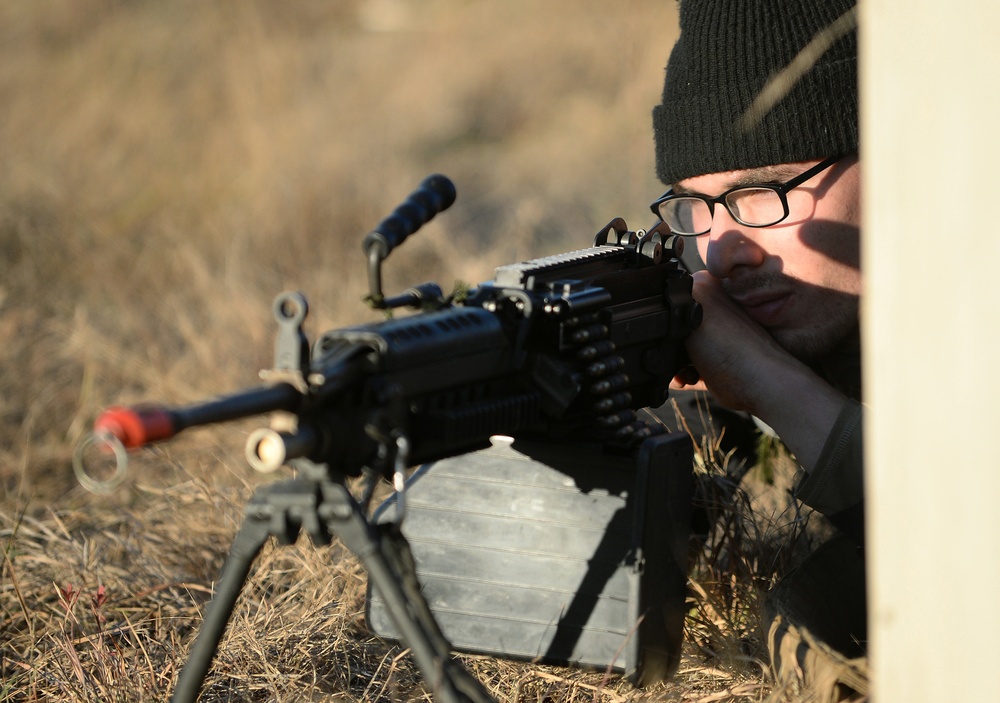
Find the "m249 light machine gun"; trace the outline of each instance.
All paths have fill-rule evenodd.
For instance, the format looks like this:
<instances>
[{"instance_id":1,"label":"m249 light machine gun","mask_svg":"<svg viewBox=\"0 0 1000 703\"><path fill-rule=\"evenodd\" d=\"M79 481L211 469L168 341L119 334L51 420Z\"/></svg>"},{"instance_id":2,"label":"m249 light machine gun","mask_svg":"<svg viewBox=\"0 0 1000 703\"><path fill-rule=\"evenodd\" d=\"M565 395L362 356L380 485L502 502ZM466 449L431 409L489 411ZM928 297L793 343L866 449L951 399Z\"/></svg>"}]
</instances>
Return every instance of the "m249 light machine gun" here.
<instances>
[{"instance_id":1,"label":"m249 light machine gun","mask_svg":"<svg viewBox=\"0 0 1000 703\"><path fill-rule=\"evenodd\" d=\"M393 248L455 200L455 188L445 176L433 175L364 239L372 306L383 310L414 309L412 314L327 332L310 344L303 327L309 306L301 293L282 293L274 303L277 331L274 368L261 373L265 385L187 407L114 407L105 411L77 452L75 467L85 485L107 488L92 477L85 458L94 444L114 450L116 481L124 475L128 450L168 438L187 428L270 412L270 425L249 435L245 457L260 472L291 465L296 476L256 490L172 700L195 701L256 555L271 536L289 545L303 528L321 546L335 535L362 560L370 580L369 622L378 634L405 642L438 701L487 701L490 696L452 654L452 639L461 650L619 669L639 685L671 675L678 661L683 617L691 477L691 441L638 418L637 410L664 402L670 380L684 365L683 338L700 323L701 309L691 296L691 277L677 265L682 241L661 224L649 231L630 231L619 217L602 229L588 248L497 268L495 278L461 295L444 296L436 284L423 284L390 298L382 293L382 264ZM370 488L355 498L345 480L363 474L391 480L397 492L369 517ZM423 466L407 481L409 467Z\"/></svg>"}]
</instances>

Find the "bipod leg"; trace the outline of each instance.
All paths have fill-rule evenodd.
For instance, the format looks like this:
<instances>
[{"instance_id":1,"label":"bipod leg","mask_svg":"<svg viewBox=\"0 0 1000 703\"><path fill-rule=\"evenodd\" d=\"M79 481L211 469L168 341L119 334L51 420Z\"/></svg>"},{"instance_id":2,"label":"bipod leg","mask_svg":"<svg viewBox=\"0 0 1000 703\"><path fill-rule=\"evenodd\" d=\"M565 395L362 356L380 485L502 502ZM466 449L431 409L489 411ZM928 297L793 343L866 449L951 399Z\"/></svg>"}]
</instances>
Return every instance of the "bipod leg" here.
<instances>
[{"instance_id":1,"label":"bipod leg","mask_svg":"<svg viewBox=\"0 0 1000 703\"><path fill-rule=\"evenodd\" d=\"M319 512L330 533L338 535L345 546L360 558L374 586L380 593L404 643L410 648L424 679L432 688L434 700L440 703L496 703L484 687L452 656L450 644L441 632L420 589L409 547L402 535L392 525L384 529L371 524L344 484L331 481L322 483L323 498Z\"/></svg>"},{"instance_id":2,"label":"bipod leg","mask_svg":"<svg viewBox=\"0 0 1000 703\"><path fill-rule=\"evenodd\" d=\"M274 534L282 544L293 544L304 521L317 543L328 543L329 537L320 524L316 508L318 497L317 485L313 482L293 480L264 486L256 492L247 507L244 520L234 540L212 599L208 605L205 617L171 699L172 703L195 703L199 693L253 563L268 538Z\"/></svg>"}]
</instances>

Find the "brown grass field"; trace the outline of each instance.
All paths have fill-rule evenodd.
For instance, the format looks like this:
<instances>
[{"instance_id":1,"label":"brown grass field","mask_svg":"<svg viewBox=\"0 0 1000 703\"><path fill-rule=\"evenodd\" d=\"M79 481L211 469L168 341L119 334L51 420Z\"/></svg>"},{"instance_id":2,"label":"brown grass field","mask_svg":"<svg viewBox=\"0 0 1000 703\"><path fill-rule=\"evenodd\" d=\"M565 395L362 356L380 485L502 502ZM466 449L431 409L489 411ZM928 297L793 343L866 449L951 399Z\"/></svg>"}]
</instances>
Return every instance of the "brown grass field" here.
<instances>
[{"instance_id":1,"label":"brown grass field","mask_svg":"<svg viewBox=\"0 0 1000 703\"><path fill-rule=\"evenodd\" d=\"M458 202L392 256L386 270L388 292L426 280L479 282L499 264L582 247L615 215L637 228L650 225L647 204L663 190L654 177L650 112L662 89L662 70L676 33L675 4L661 0L548 0L338 0L334 2L42 0L0 4L0 562L0 701L164 701L172 689L251 491L263 481L241 459L244 436L255 423L200 429L134 456L126 484L109 495L90 495L77 484L70 463L73 448L104 406L148 400L180 404L255 384L272 355L271 300L282 289L304 290L311 303L313 332L374 318L360 301L367 288L360 238L430 172L447 173L458 186ZM292 547L267 547L258 562L207 682L202 701L392 701L429 699L405 652L368 634L363 619L365 573L339 545L317 550L304 539ZM735 510L692 574L692 598L684 659L675 681L635 691L618 676L467 656L469 666L500 701L760 701L774 695L767 677L754 587L769 578L756 556L733 549L733 542L761 537ZM725 463L706 443L701 454L709 471Z\"/></svg>"}]
</instances>

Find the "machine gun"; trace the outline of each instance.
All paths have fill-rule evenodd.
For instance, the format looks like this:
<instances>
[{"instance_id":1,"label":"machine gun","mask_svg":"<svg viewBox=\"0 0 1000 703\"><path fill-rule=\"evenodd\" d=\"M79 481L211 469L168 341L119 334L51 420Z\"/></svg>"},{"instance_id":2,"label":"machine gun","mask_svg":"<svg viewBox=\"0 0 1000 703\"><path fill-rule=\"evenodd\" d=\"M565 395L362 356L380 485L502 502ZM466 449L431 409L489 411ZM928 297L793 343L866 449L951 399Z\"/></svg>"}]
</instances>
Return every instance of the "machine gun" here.
<instances>
[{"instance_id":1,"label":"machine gun","mask_svg":"<svg viewBox=\"0 0 1000 703\"><path fill-rule=\"evenodd\" d=\"M495 278L463 293L445 296L437 285L426 283L389 298L382 291L382 264L392 250L455 200L455 188L445 176L432 175L365 238L371 306L388 311L415 309L412 314L327 332L310 344L303 327L309 305L300 293L282 293L273 304L277 327L274 368L261 372L263 386L186 407L111 407L96 420L93 433L78 447L74 465L82 482L95 490L108 487L91 476L84 457L93 444L110 448L116 458L114 482L124 477L128 450L172 437L188 428L270 412L270 425L249 434L245 454L252 467L266 473L288 464L296 477L261 487L253 496L172 701L195 701L256 555L271 536L288 545L304 529L319 546L336 536L361 558L395 635L407 644L438 701L490 701L485 689L461 667L422 592L409 547L400 530L408 468L452 457L456 461L490 445L490 437L505 435L552 458L577 452L638 466L644 482L618 491L640 529L670 501L686 503L682 480L672 497L641 494L669 489L671 485L645 476L677 451L677 436L665 443L661 426L638 419L637 410L665 402L669 382L685 363L683 340L701 321L701 309L691 296L691 278L677 263L684 242L661 223L650 231L632 231L617 217L597 234L592 247L497 268ZM643 539L626 538L632 569L672 581L656 587L681 600L649 617L658 664L632 665L634 681L645 682L667 674L676 666L683 609L685 511L677 509L666 572L643 554ZM345 480L363 473L390 480L396 488L394 521L368 519L371 490L355 498ZM632 583L634 606L650 601ZM649 615L649 608L630 607L636 622ZM690 474L689 457L681 451L681 475ZM566 628L555 634L565 644Z\"/></svg>"}]
</instances>

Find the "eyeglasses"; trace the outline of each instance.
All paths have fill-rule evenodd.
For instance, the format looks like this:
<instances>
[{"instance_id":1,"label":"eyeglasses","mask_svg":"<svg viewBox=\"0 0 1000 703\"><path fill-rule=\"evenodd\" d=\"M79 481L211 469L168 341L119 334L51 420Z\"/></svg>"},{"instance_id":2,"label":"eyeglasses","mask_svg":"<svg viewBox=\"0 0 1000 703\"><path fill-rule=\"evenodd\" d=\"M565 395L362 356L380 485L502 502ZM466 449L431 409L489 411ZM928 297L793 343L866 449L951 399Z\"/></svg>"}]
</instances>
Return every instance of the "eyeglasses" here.
<instances>
[{"instance_id":1,"label":"eyeglasses","mask_svg":"<svg viewBox=\"0 0 1000 703\"><path fill-rule=\"evenodd\" d=\"M672 233L683 236L698 236L710 232L714 217L714 206L721 203L736 222L749 227L769 227L782 221L789 216L788 192L835 164L842 157L830 157L785 183L742 185L733 188L716 197L693 194L674 194L672 189L651 204L651 211L668 225Z\"/></svg>"}]
</instances>

